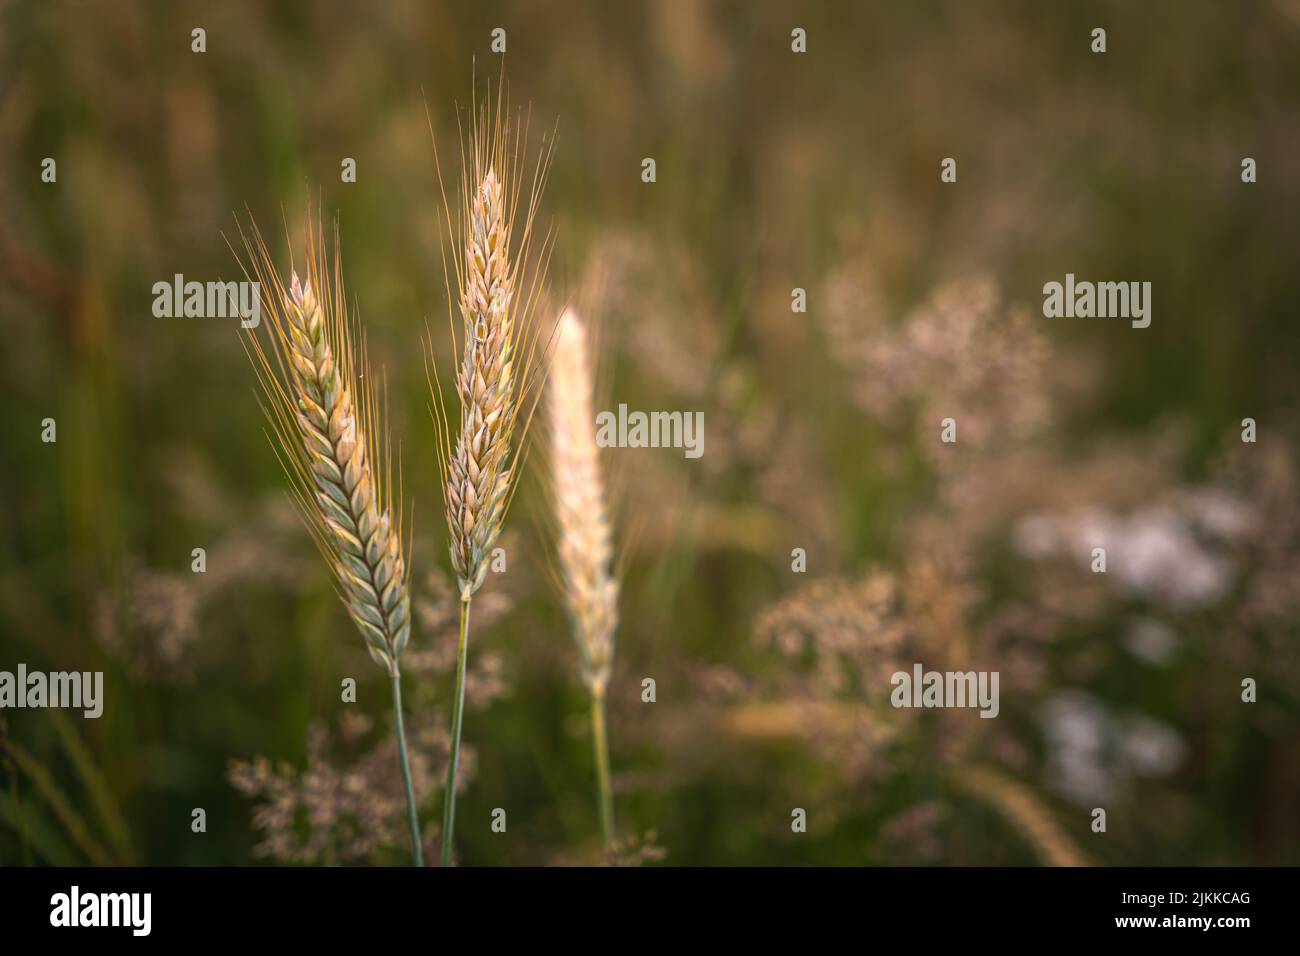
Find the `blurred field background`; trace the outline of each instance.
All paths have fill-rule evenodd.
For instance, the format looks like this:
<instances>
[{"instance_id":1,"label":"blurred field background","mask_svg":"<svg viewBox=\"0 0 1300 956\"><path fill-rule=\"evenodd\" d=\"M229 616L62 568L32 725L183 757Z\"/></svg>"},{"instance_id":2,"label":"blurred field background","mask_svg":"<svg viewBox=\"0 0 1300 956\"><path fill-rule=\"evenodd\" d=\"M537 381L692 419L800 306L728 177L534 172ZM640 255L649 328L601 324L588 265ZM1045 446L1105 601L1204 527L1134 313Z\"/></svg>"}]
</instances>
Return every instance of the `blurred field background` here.
<instances>
[{"instance_id":1,"label":"blurred field background","mask_svg":"<svg viewBox=\"0 0 1300 956\"><path fill-rule=\"evenodd\" d=\"M537 139L559 121L554 170L541 215L559 230L551 290L601 327L611 403L705 412L705 455L693 462L670 450L611 451L627 555L609 718L621 863L696 864L1256 864L1300 861L1299 489L1295 472L1300 153L1300 3L1263 3L496 3L0 2L0 420L0 669L104 670L107 702L101 720L55 711L0 711L0 863L400 863L408 859L384 674L371 664L283 490L232 320L154 318L153 283L240 277L223 237L246 207L269 235L298 238L309 196L340 224L346 279L387 380L414 518L418 611L407 667L408 720L429 848L438 845L455 623L419 339L427 318L447 350L437 190L426 102L445 164L456 156L456 108L499 73L489 31L506 27L509 92ZM585 703L566 621L546 571L543 498L530 480L507 523L508 566L477 600L458 849L465 864L562 864L600 861ZM928 668L999 670L1002 712L893 710L887 675L918 660ZM1069 271L1082 279L1152 281L1153 323L1042 318L1042 286ZM939 420L958 420L958 445L939 444ZM1087 569L1095 545L1109 549L1108 574ZM1092 27L1108 29L1108 53L1089 52ZM1242 677L1259 681L1258 703L1240 702ZM808 30L808 54L789 51L794 26ZM344 677L358 679L359 702L339 702ZM1258 160L1259 183L1240 182L1244 156ZM958 183L939 182L945 156L958 159ZM1240 442L1242 418L1258 421L1259 442ZM640 182L642 157L657 159L657 183ZM1090 832L1092 807L1107 809L1107 833ZM508 833L488 829L494 807L508 810ZM40 182L44 157L57 159L58 184ZM43 418L57 419L57 445L40 442ZM807 289L808 313L791 313L793 287ZM794 807L808 810L808 833L790 832ZM356 158L357 183L340 183L342 158ZM207 573L189 571L194 547L207 549ZM807 573L791 572L791 549L807 549ZM207 53L189 50L196 26L207 29ZM657 702L641 702L642 678L656 679ZM194 807L206 810L207 833L190 832Z\"/></svg>"}]
</instances>

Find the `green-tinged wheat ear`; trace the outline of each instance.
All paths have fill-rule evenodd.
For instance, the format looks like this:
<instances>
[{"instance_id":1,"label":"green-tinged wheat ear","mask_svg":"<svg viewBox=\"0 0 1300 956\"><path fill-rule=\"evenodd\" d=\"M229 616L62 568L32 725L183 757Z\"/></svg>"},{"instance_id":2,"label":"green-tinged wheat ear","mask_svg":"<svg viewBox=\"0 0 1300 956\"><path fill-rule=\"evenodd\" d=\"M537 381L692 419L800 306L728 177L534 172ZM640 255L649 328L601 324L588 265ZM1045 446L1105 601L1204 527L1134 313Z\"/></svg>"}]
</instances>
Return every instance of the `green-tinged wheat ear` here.
<instances>
[{"instance_id":1,"label":"green-tinged wheat ear","mask_svg":"<svg viewBox=\"0 0 1300 956\"><path fill-rule=\"evenodd\" d=\"M402 715L400 659L410 634L409 574L403 555L401 511L393 518L391 485L381 480L380 469L387 471L389 446L386 434L380 439L382 422L367 363L364 341L348 318L339 261L337 229L332 261L323 255L321 238L308 220L308 277L304 283L294 271L287 291L255 225L251 237L240 232L260 289L270 291L265 312L269 346L253 331L243 341L265 396L264 406L282 464L300 510L335 579L337 592L363 637L369 654L389 674L394 708L394 729L406 800L414 865L423 865L423 851ZM376 461L382 447L386 461Z\"/></svg>"},{"instance_id":2,"label":"green-tinged wheat ear","mask_svg":"<svg viewBox=\"0 0 1300 956\"><path fill-rule=\"evenodd\" d=\"M320 305L309 281L303 286L295 273L286 302L287 336L296 391L297 422L323 530L329 546L344 603L366 641L372 658L391 672L410 635L410 597L400 538L387 509L380 511L376 478L349 384L343 378L333 352Z\"/></svg>"},{"instance_id":3,"label":"green-tinged wheat ear","mask_svg":"<svg viewBox=\"0 0 1300 956\"><path fill-rule=\"evenodd\" d=\"M403 555L402 521L390 512L391 488L380 473L390 462L375 460L380 449L389 450L359 330L349 318L343 289L337 231L333 256L324 254L323 239L308 221L306 282L294 271L287 289L257 227L241 236L263 306L264 334L250 330L243 340L264 396L264 407L279 457L302 515L334 577L338 593L364 639L371 657L392 675L399 673L398 660L408 641L410 629L409 575Z\"/></svg>"}]
</instances>

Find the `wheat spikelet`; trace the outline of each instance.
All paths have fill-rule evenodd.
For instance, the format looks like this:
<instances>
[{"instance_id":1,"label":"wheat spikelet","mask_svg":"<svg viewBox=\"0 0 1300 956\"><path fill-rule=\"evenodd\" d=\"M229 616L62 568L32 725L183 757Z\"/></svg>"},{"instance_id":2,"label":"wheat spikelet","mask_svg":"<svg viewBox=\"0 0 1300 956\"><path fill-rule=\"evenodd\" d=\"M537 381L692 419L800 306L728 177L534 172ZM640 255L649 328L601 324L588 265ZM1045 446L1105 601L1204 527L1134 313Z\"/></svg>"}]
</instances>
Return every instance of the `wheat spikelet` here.
<instances>
[{"instance_id":1,"label":"wheat spikelet","mask_svg":"<svg viewBox=\"0 0 1300 956\"><path fill-rule=\"evenodd\" d=\"M594 435L593 386L585 329L575 313L567 308L560 318L551 356L548 389L550 478L557 530L557 549L566 602L579 647L583 677L593 694L603 694L609 678L617 620L618 584L612 575L612 538Z\"/></svg>"},{"instance_id":2,"label":"wheat spikelet","mask_svg":"<svg viewBox=\"0 0 1300 956\"><path fill-rule=\"evenodd\" d=\"M256 225L251 236L240 235L260 288L269 343L266 347L255 332L249 332L244 342L263 391L265 410L275 436L279 456L305 521L333 574L339 596L363 636L371 657L394 677L410 631L409 573L403 554L401 513L393 513L391 487L381 479L379 408L367 367L364 340L358 356L355 342L359 336L346 311L336 230L332 263L326 258L322 237L307 222L307 278L302 282L295 270L286 290ZM385 467L390 457L386 434L382 446Z\"/></svg>"},{"instance_id":3,"label":"wheat spikelet","mask_svg":"<svg viewBox=\"0 0 1300 956\"><path fill-rule=\"evenodd\" d=\"M1026 838L1047 865L1066 867L1086 866L1087 862L1029 789L998 773L984 768L969 767L955 774L955 782L966 791L979 798L1004 815Z\"/></svg>"}]
</instances>

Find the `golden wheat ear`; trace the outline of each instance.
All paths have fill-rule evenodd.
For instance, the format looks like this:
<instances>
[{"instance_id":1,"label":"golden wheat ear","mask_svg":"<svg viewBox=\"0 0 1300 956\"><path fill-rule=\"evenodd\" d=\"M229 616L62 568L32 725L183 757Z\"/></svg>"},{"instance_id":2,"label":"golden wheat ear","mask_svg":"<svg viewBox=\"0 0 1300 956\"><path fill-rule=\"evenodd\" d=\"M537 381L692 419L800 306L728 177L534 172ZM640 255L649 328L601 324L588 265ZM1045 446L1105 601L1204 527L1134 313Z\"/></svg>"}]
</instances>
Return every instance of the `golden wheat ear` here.
<instances>
[{"instance_id":1,"label":"golden wheat ear","mask_svg":"<svg viewBox=\"0 0 1300 956\"><path fill-rule=\"evenodd\" d=\"M373 378L369 372L364 338L346 308L337 228L332 255L326 253L323 237L308 215L305 280L293 271L287 288L255 223L240 231L245 275L259 283L264 332L247 329L243 343L258 379L272 441L302 515L333 576L339 596L362 635L372 658L393 675L410 633L409 571L404 556L404 526L401 507L392 503L391 446L383 426Z\"/></svg>"},{"instance_id":2,"label":"golden wheat ear","mask_svg":"<svg viewBox=\"0 0 1300 956\"><path fill-rule=\"evenodd\" d=\"M534 223L550 166L551 144L545 140L527 174L527 135L510 127L503 83L499 84L496 102L471 103L469 137L462 133L460 190L457 214L453 217L440 163L437 169L448 240L442 247L449 326L453 343L458 339L454 310L460 309L459 353L454 385L460 402L459 431L453 439L431 342L426 344L426 369L431 372L441 481L450 539L450 561L461 597L456 680L441 857L444 866L452 863L457 769L462 725L470 608L473 596L483 583L513 495L545 365L536 315L554 235L548 230L534 250ZM528 128L524 118L517 118L521 130Z\"/></svg>"},{"instance_id":3,"label":"golden wheat ear","mask_svg":"<svg viewBox=\"0 0 1300 956\"><path fill-rule=\"evenodd\" d=\"M460 193L457 213L453 216L439 164L438 173L450 243L442 251L450 328L459 351L455 387L460 404L459 429L454 439L430 342L425 351L432 372L442 485L450 535L450 558L462 600L468 600L482 585L517 483L517 473L544 372L545 337L537 310L553 240L551 231L538 239L535 228L538 205L550 169L552 140L545 140L529 166L527 135L509 126L508 105L499 87L496 101L471 106L469 133L462 144Z\"/></svg>"}]
</instances>

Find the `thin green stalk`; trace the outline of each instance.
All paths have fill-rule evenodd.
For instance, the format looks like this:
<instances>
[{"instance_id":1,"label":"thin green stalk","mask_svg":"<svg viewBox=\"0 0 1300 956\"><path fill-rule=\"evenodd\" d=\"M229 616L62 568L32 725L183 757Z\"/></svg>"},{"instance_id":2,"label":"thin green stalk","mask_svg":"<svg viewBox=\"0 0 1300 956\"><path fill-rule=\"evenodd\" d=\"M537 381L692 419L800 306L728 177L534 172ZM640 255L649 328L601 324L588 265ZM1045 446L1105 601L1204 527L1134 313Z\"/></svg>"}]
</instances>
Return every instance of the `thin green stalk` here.
<instances>
[{"instance_id":1,"label":"thin green stalk","mask_svg":"<svg viewBox=\"0 0 1300 956\"><path fill-rule=\"evenodd\" d=\"M401 701L400 671L394 668L391 674L396 733L400 764L404 782L414 865L420 867L424 866L422 845L408 756Z\"/></svg>"},{"instance_id":2,"label":"thin green stalk","mask_svg":"<svg viewBox=\"0 0 1300 956\"><path fill-rule=\"evenodd\" d=\"M593 692L591 698L591 715L593 731L593 745L598 784L598 795L603 843L607 851L612 848L614 839L613 809L608 744L605 717L605 692L602 688Z\"/></svg>"},{"instance_id":3,"label":"thin green stalk","mask_svg":"<svg viewBox=\"0 0 1300 956\"><path fill-rule=\"evenodd\" d=\"M456 786L463 715L468 633L471 599L467 597L461 602L457 662L457 674L451 733L452 737L444 809L441 855L441 866L451 866L455 817Z\"/></svg>"}]
</instances>

